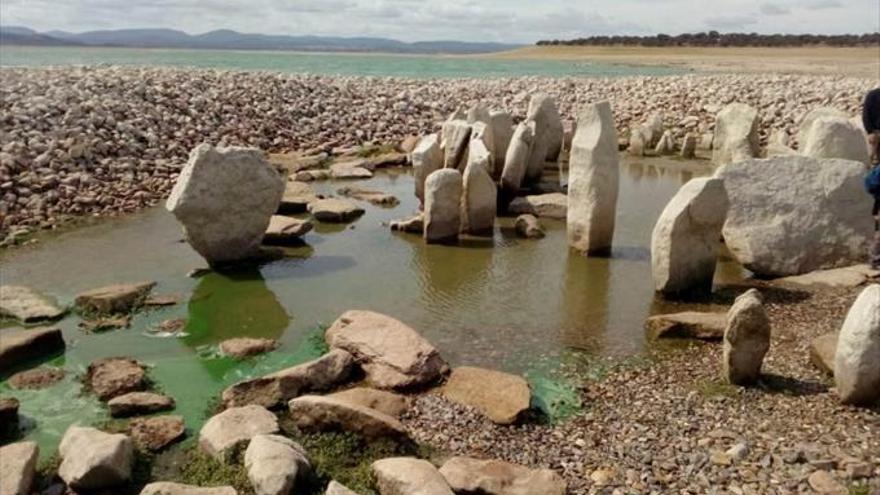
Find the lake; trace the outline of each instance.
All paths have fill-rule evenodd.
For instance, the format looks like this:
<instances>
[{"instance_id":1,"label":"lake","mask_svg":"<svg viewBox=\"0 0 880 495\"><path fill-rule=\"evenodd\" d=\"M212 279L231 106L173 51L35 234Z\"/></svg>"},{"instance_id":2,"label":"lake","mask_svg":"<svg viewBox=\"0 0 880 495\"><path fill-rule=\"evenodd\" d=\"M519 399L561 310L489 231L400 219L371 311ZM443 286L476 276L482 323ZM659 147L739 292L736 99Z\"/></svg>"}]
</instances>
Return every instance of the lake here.
<instances>
[{"instance_id":1,"label":"lake","mask_svg":"<svg viewBox=\"0 0 880 495\"><path fill-rule=\"evenodd\" d=\"M683 73L680 69L659 67L620 65L579 61L539 60L503 60L486 57L460 56L425 56L376 54L322 53L210 50L113 48L93 47L34 47L1 45L0 50L0 66L18 66L35 67L101 64L225 69L229 70L268 71L325 75L387 76L421 78L473 77L478 78L532 76L562 77L567 76L594 77L609 77L643 75L667 75Z\"/></svg>"}]
</instances>

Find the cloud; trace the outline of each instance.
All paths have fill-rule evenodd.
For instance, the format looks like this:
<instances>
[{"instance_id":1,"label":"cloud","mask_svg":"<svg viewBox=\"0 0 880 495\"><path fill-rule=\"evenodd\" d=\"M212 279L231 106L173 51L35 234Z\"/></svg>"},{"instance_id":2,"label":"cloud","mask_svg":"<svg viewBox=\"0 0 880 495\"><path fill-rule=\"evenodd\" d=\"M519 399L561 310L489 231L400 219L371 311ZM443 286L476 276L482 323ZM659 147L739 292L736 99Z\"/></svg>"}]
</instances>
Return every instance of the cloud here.
<instances>
[{"instance_id":1,"label":"cloud","mask_svg":"<svg viewBox=\"0 0 880 495\"><path fill-rule=\"evenodd\" d=\"M811 0L803 4L803 7L808 10L820 10L837 9L845 7L842 2L838 0Z\"/></svg>"},{"instance_id":2,"label":"cloud","mask_svg":"<svg viewBox=\"0 0 880 495\"><path fill-rule=\"evenodd\" d=\"M784 6L773 3L766 2L761 4L759 9L761 14L773 16L784 15L790 14L791 12L789 8Z\"/></svg>"},{"instance_id":3,"label":"cloud","mask_svg":"<svg viewBox=\"0 0 880 495\"><path fill-rule=\"evenodd\" d=\"M751 15L732 15L730 16L718 16L706 18L704 22L706 26L713 28L733 30L742 29L750 25L756 24L758 21L756 17Z\"/></svg>"}]
</instances>

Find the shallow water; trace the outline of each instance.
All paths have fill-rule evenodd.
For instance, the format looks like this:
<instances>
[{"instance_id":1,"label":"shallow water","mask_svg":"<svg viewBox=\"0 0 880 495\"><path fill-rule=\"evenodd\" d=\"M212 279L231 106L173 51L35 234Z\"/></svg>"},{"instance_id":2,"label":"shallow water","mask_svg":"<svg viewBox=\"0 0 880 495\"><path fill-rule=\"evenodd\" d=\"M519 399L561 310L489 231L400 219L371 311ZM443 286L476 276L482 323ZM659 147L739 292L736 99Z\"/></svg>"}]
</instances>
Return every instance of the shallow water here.
<instances>
[{"instance_id":1,"label":"shallow water","mask_svg":"<svg viewBox=\"0 0 880 495\"><path fill-rule=\"evenodd\" d=\"M385 224L417 210L411 174L404 170L389 171L357 184L394 193L402 204L389 210L364 203L366 215L349 226L320 224L304 238L308 245L287 250L288 257L253 269L191 278L186 273L205 264L183 241L180 228L171 215L161 208L60 234L33 246L8 252L1 259L4 284L26 284L69 303L78 292L111 283L156 280L155 294L179 294L181 304L135 315L130 329L87 335L77 328L79 319L72 315L61 322L69 348L64 356L50 363L64 366L69 372L64 384L39 392L15 391L0 383L0 392L20 398L23 413L39 425L29 435L51 451L70 422L93 423L106 419L103 409L93 398L81 395L77 378L94 358L130 355L151 366L149 373L157 388L174 397L192 433L197 432L206 412L225 385L308 360L320 352L315 343L322 325L328 325L346 309L372 309L395 317L418 329L453 365L468 364L542 376L569 362L587 362L596 357L638 357L646 347L642 322L665 305L655 300L651 282L649 248L651 231L663 207L686 180L710 172L704 166L670 160L649 159L623 163L617 230L611 258L586 258L570 252L566 246L564 221L542 220L549 234L542 240L522 240L515 237L511 218L499 219L493 239L469 240L458 246L425 245L419 236L391 232ZM282 341L281 350L243 364L217 356L216 345L222 340L238 336L272 337ZM159 338L149 330L169 318L188 318L184 336ZM331 192L349 182L328 182L315 185L320 192Z\"/></svg>"},{"instance_id":2,"label":"shallow water","mask_svg":"<svg viewBox=\"0 0 880 495\"><path fill-rule=\"evenodd\" d=\"M90 47L29 47L0 45L0 66L26 66L30 67L103 64L246 70L258 70L325 75L389 76L424 78L449 77L513 77L531 75L555 77L564 76L588 76L602 77L644 75L666 75L683 73L681 69L658 67L621 65L578 61L534 60L506 60L453 56L320 53L214 50L161 49Z\"/></svg>"}]
</instances>

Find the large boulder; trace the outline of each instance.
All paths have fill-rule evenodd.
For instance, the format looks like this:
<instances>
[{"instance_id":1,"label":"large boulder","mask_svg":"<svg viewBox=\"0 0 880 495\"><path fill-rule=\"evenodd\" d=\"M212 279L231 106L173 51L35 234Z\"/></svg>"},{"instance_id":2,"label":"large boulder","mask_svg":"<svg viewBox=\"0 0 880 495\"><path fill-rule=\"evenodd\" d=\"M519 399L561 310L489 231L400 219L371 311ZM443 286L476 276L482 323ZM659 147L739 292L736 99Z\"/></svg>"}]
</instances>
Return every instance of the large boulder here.
<instances>
[{"instance_id":1,"label":"large boulder","mask_svg":"<svg viewBox=\"0 0 880 495\"><path fill-rule=\"evenodd\" d=\"M299 444L287 438L276 435L258 435L252 438L244 454L244 465L247 470L249 479L257 495L290 495L301 491L296 486L305 482L311 470L311 466L305 451Z\"/></svg>"},{"instance_id":2,"label":"large boulder","mask_svg":"<svg viewBox=\"0 0 880 495\"><path fill-rule=\"evenodd\" d=\"M442 146L444 154L444 159L443 168L462 170L466 163L468 149L472 128L470 124L465 120L456 119L445 122L442 128Z\"/></svg>"},{"instance_id":3,"label":"large boulder","mask_svg":"<svg viewBox=\"0 0 880 495\"><path fill-rule=\"evenodd\" d=\"M36 472L37 463L39 455L39 446L34 442L19 442L0 447L0 494L7 495L30 495Z\"/></svg>"},{"instance_id":4,"label":"large boulder","mask_svg":"<svg viewBox=\"0 0 880 495\"><path fill-rule=\"evenodd\" d=\"M868 165L870 161L869 152L864 133L859 127L846 118L834 117L823 117L815 120L802 146L802 154L814 158L836 158L856 161Z\"/></svg>"},{"instance_id":5,"label":"large boulder","mask_svg":"<svg viewBox=\"0 0 880 495\"><path fill-rule=\"evenodd\" d=\"M570 157L567 221L568 244L578 251L588 254L606 254L610 251L614 234L619 184L619 165L617 133L610 103L606 101L587 106L580 114Z\"/></svg>"},{"instance_id":6,"label":"large boulder","mask_svg":"<svg viewBox=\"0 0 880 495\"><path fill-rule=\"evenodd\" d=\"M494 141L493 147L495 163L493 169L493 178L499 178L505 166L506 154L513 136L515 124L513 119L510 113L503 111L490 111L490 124L492 128L492 134Z\"/></svg>"},{"instance_id":7,"label":"large boulder","mask_svg":"<svg viewBox=\"0 0 880 495\"><path fill-rule=\"evenodd\" d=\"M816 120L823 118L834 118L847 119L851 117L843 110L831 107L817 107L808 112L803 116L798 125L798 130L796 136L798 144L799 150L803 151L806 143L809 139L809 135L812 130L813 125Z\"/></svg>"},{"instance_id":8,"label":"large boulder","mask_svg":"<svg viewBox=\"0 0 880 495\"><path fill-rule=\"evenodd\" d=\"M497 209L497 188L489 173L492 157L481 141L472 139L468 158L468 162L463 175L462 208L461 228L462 232L478 235L492 233Z\"/></svg>"},{"instance_id":9,"label":"large boulder","mask_svg":"<svg viewBox=\"0 0 880 495\"><path fill-rule=\"evenodd\" d=\"M130 480L134 456L133 447L130 438L122 434L111 434L89 427L71 426L64 435L59 446L59 451L62 461L58 469L58 476L73 489L80 490L95 490L120 485Z\"/></svg>"},{"instance_id":10,"label":"large boulder","mask_svg":"<svg viewBox=\"0 0 880 495\"><path fill-rule=\"evenodd\" d=\"M715 178L697 178L686 183L665 207L654 227L651 247L652 269L655 290L667 294L674 294L690 292L711 292L720 244L721 232L730 206L723 180Z\"/></svg>"},{"instance_id":11,"label":"large boulder","mask_svg":"<svg viewBox=\"0 0 880 495\"><path fill-rule=\"evenodd\" d=\"M531 469L526 467L497 460L484 460L465 457L452 457L441 466L440 472L453 490L457 493L476 493L488 495L565 495L567 491L567 485L560 475L549 469Z\"/></svg>"},{"instance_id":12,"label":"large boulder","mask_svg":"<svg viewBox=\"0 0 880 495\"><path fill-rule=\"evenodd\" d=\"M436 134L431 134L421 139L411 155L415 187L415 195L423 205L425 198L425 183L428 176L435 171L443 168L443 152L441 148L440 137Z\"/></svg>"},{"instance_id":13,"label":"large boulder","mask_svg":"<svg viewBox=\"0 0 880 495\"><path fill-rule=\"evenodd\" d=\"M175 408L175 401L170 397L161 394L149 392L131 392L111 399L107 403L111 416L116 418L148 414L169 410Z\"/></svg>"},{"instance_id":14,"label":"large boulder","mask_svg":"<svg viewBox=\"0 0 880 495\"><path fill-rule=\"evenodd\" d=\"M463 175L454 169L445 168L434 172L427 177L425 188L424 221L424 238L428 243L452 241L457 239L460 231L461 223L461 210L460 206L463 190Z\"/></svg>"},{"instance_id":15,"label":"large boulder","mask_svg":"<svg viewBox=\"0 0 880 495\"><path fill-rule=\"evenodd\" d=\"M503 191L510 196L515 195L519 190L525 177L534 140L535 127L535 123L533 122L524 122L519 124L510 139L504 159L503 167L501 175L501 186Z\"/></svg>"},{"instance_id":16,"label":"large boulder","mask_svg":"<svg viewBox=\"0 0 880 495\"><path fill-rule=\"evenodd\" d=\"M13 318L25 324L30 324L41 321L54 320L63 316L66 311L49 298L28 287L4 285L0 287L0 316Z\"/></svg>"},{"instance_id":17,"label":"large boulder","mask_svg":"<svg viewBox=\"0 0 880 495\"><path fill-rule=\"evenodd\" d=\"M771 329L770 322L763 305L763 300L758 290L752 289L738 297L728 313L728 320L723 342L723 370L724 376L730 383L738 385L748 385L757 381L760 376L763 360L770 346Z\"/></svg>"},{"instance_id":18,"label":"large boulder","mask_svg":"<svg viewBox=\"0 0 880 495\"><path fill-rule=\"evenodd\" d=\"M426 385L432 383L442 376L448 369L446 362L441 358L437 349L410 327L394 318L370 311L351 310L339 317L325 333L325 338L330 347L344 350L352 354L366 373L368 381L378 388L385 389L398 389Z\"/></svg>"},{"instance_id":19,"label":"large boulder","mask_svg":"<svg viewBox=\"0 0 880 495\"><path fill-rule=\"evenodd\" d=\"M340 349L334 349L317 359L258 378L240 382L229 387L221 394L225 407L235 407L253 404L271 408L281 405L287 401L304 393L328 390L340 384L348 378L354 366L354 359L350 353Z\"/></svg>"},{"instance_id":20,"label":"large boulder","mask_svg":"<svg viewBox=\"0 0 880 495\"><path fill-rule=\"evenodd\" d=\"M756 157L760 154L760 146L758 127L759 122L757 110L747 105L739 103L735 103L727 106L717 115L714 134L712 162L716 167Z\"/></svg>"},{"instance_id":21,"label":"large boulder","mask_svg":"<svg viewBox=\"0 0 880 495\"><path fill-rule=\"evenodd\" d=\"M372 464L372 470L376 478L377 487L381 495L455 495L443 476L430 462L414 458L400 457L379 460Z\"/></svg>"},{"instance_id":22,"label":"large boulder","mask_svg":"<svg viewBox=\"0 0 880 495\"><path fill-rule=\"evenodd\" d=\"M122 357L113 357L96 360L90 364L86 373L86 382L99 399L106 401L122 395L143 390L147 385L144 368L134 359Z\"/></svg>"},{"instance_id":23,"label":"large boulder","mask_svg":"<svg viewBox=\"0 0 880 495\"><path fill-rule=\"evenodd\" d=\"M233 262L255 256L258 252L271 216L277 211L285 188L284 180L257 149L237 148L216 148L207 144L202 144L193 150L177 181L165 205L183 225L187 240L193 248L210 263Z\"/></svg>"},{"instance_id":24,"label":"large boulder","mask_svg":"<svg viewBox=\"0 0 880 495\"><path fill-rule=\"evenodd\" d=\"M880 284L874 284L863 290L849 311L840 332L835 357L834 372L837 391L843 403L858 405L869 405L880 400Z\"/></svg>"},{"instance_id":25,"label":"large boulder","mask_svg":"<svg viewBox=\"0 0 880 495\"><path fill-rule=\"evenodd\" d=\"M566 219L568 210L568 197L563 193L545 193L547 194L531 195L517 198L509 204L508 211L513 214L531 214L541 218Z\"/></svg>"},{"instance_id":26,"label":"large boulder","mask_svg":"<svg viewBox=\"0 0 880 495\"><path fill-rule=\"evenodd\" d=\"M222 462L228 462L234 458L235 454L255 436L262 434L273 434L279 431L278 421L275 415L263 407L254 405L231 408L210 418L201 429L199 436L199 446L209 455Z\"/></svg>"},{"instance_id":27,"label":"large boulder","mask_svg":"<svg viewBox=\"0 0 880 495\"><path fill-rule=\"evenodd\" d=\"M723 338L727 323L727 313L682 312L673 314L656 315L648 318L645 325L649 335L653 338L685 338L707 340L719 340Z\"/></svg>"},{"instance_id":28,"label":"large boulder","mask_svg":"<svg viewBox=\"0 0 880 495\"><path fill-rule=\"evenodd\" d=\"M399 418L410 406L410 400L405 396L390 392L366 387L357 387L328 395L327 397L352 404L376 410L389 416Z\"/></svg>"},{"instance_id":29,"label":"large boulder","mask_svg":"<svg viewBox=\"0 0 880 495\"><path fill-rule=\"evenodd\" d=\"M205 487L201 487L171 482L154 482L145 486L139 495L238 495L238 493L232 486Z\"/></svg>"},{"instance_id":30,"label":"large boulder","mask_svg":"<svg viewBox=\"0 0 880 495\"><path fill-rule=\"evenodd\" d=\"M298 428L304 431L343 431L356 433L368 439L379 439L383 438L404 439L409 438L406 429L397 419L377 410L327 396L313 396L307 395L289 401L289 408L292 420Z\"/></svg>"},{"instance_id":31,"label":"large boulder","mask_svg":"<svg viewBox=\"0 0 880 495\"><path fill-rule=\"evenodd\" d=\"M460 404L476 408L491 421L497 424L505 425L514 423L524 411L529 409L531 397L530 389L527 381L519 376L492 370L473 367L459 367L453 369L447 381L442 389L442 394L449 399Z\"/></svg>"},{"instance_id":32,"label":"large boulder","mask_svg":"<svg viewBox=\"0 0 880 495\"><path fill-rule=\"evenodd\" d=\"M34 359L48 357L64 351L65 345L61 330L57 328L30 328L28 329L4 330L2 339L0 339L0 371L6 371L16 366Z\"/></svg>"},{"instance_id":33,"label":"large boulder","mask_svg":"<svg viewBox=\"0 0 880 495\"><path fill-rule=\"evenodd\" d=\"M871 197L864 192L863 180L865 169L861 163L842 160L822 160L804 157L791 156L759 160L748 160L728 165L717 171L716 176L723 179L731 205L723 231L725 242L736 260L760 277L781 277L848 265L862 260L867 252L873 224L870 214L872 203Z\"/></svg>"}]
</instances>

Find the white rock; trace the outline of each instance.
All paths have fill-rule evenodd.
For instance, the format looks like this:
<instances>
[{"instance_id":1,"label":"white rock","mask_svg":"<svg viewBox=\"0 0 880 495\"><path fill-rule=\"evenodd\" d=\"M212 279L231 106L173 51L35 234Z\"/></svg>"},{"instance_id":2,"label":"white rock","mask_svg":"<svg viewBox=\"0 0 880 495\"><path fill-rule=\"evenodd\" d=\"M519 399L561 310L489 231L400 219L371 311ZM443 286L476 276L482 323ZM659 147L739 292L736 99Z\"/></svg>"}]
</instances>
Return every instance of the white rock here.
<instances>
[{"instance_id":1,"label":"white rock","mask_svg":"<svg viewBox=\"0 0 880 495\"><path fill-rule=\"evenodd\" d=\"M248 443L254 436L262 434L272 434L278 432L278 421L274 414L263 407L254 405L231 408L210 418L201 429L199 436L199 445L205 452L221 462L229 462L238 450Z\"/></svg>"},{"instance_id":2,"label":"white rock","mask_svg":"<svg viewBox=\"0 0 880 495\"><path fill-rule=\"evenodd\" d=\"M304 480L312 469L305 451L299 444L287 438L276 435L257 435L251 439L244 456L244 465L256 495L288 495L296 493L296 487L298 480Z\"/></svg>"},{"instance_id":3,"label":"white rock","mask_svg":"<svg viewBox=\"0 0 880 495\"><path fill-rule=\"evenodd\" d=\"M495 160L493 178L499 178L506 164L506 154L513 136L515 124L510 113L502 111L492 111L490 114L490 121L494 143L493 147Z\"/></svg>"},{"instance_id":4,"label":"white rock","mask_svg":"<svg viewBox=\"0 0 880 495\"><path fill-rule=\"evenodd\" d=\"M424 194L425 182L428 176L435 171L443 168L443 152L440 146L440 140L438 134L432 134L421 139L411 155L415 185L415 196L424 204Z\"/></svg>"},{"instance_id":5,"label":"white rock","mask_svg":"<svg viewBox=\"0 0 880 495\"><path fill-rule=\"evenodd\" d=\"M501 177L501 185L503 189L511 194L518 192L524 180L534 139L535 127L534 121L520 123L516 128L512 136L505 155L503 169Z\"/></svg>"},{"instance_id":6,"label":"white rock","mask_svg":"<svg viewBox=\"0 0 880 495\"><path fill-rule=\"evenodd\" d=\"M768 141L767 154L768 157L786 156L796 155L799 153L789 146L789 135L783 130L776 129L772 132Z\"/></svg>"},{"instance_id":7,"label":"white rock","mask_svg":"<svg viewBox=\"0 0 880 495\"><path fill-rule=\"evenodd\" d=\"M494 153L490 146L494 146L494 138L491 133L491 126L482 122L475 122L472 126L471 139L469 144L467 164L477 161L482 163L487 173L492 174L494 169ZM476 149L480 150L480 156L471 158L470 154ZM479 146L475 148L475 144L479 144Z\"/></svg>"},{"instance_id":8,"label":"white rock","mask_svg":"<svg viewBox=\"0 0 880 495\"><path fill-rule=\"evenodd\" d=\"M526 175L526 181L533 182L539 180L543 172L545 161L556 161L561 153L563 141L564 130L559 112L554 99L545 93L533 94L530 100L526 121L535 121L535 135Z\"/></svg>"},{"instance_id":9,"label":"white rock","mask_svg":"<svg viewBox=\"0 0 880 495\"><path fill-rule=\"evenodd\" d=\"M655 147L662 137L665 131L665 127L663 115L658 113L655 113L650 116L642 127L643 133L646 139L645 144L649 147Z\"/></svg>"},{"instance_id":10,"label":"white rock","mask_svg":"<svg viewBox=\"0 0 880 495\"><path fill-rule=\"evenodd\" d=\"M817 107L806 113L799 123L796 137L798 142L799 150L803 151L814 122L819 119L827 117L847 119L851 117L845 111L831 107Z\"/></svg>"},{"instance_id":11,"label":"white rock","mask_svg":"<svg viewBox=\"0 0 880 495\"><path fill-rule=\"evenodd\" d=\"M647 134L651 132L640 126L632 128L630 132L630 138L629 142L628 153L633 156L640 157L644 156L648 140Z\"/></svg>"},{"instance_id":12,"label":"white rock","mask_svg":"<svg viewBox=\"0 0 880 495\"><path fill-rule=\"evenodd\" d=\"M62 461L58 471L58 476L74 489L93 490L117 486L130 480L133 461L133 446L129 437L122 434L111 434L89 427L71 426L66 432L60 443L59 451Z\"/></svg>"},{"instance_id":13,"label":"white rock","mask_svg":"<svg viewBox=\"0 0 880 495\"><path fill-rule=\"evenodd\" d=\"M730 164L716 172L716 176L724 179L731 206L723 231L725 241L734 258L755 274L765 277L782 277L850 265L862 260L867 252L873 224L870 214L872 200L863 188L864 166L856 162L840 160L821 160L804 157L791 156L759 160L751 160Z\"/></svg>"},{"instance_id":14,"label":"white rock","mask_svg":"<svg viewBox=\"0 0 880 495\"><path fill-rule=\"evenodd\" d=\"M442 129L442 137L444 156L444 168L449 168L463 170L466 163L468 146L472 129L471 125L465 120L453 120L445 122Z\"/></svg>"},{"instance_id":15,"label":"white rock","mask_svg":"<svg viewBox=\"0 0 880 495\"><path fill-rule=\"evenodd\" d=\"M580 114L576 133L573 140L570 163L567 219L568 244L575 249L586 254L604 254L610 251L613 239L619 184L619 164L617 134L610 104L606 101L588 106Z\"/></svg>"},{"instance_id":16,"label":"white rock","mask_svg":"<svg viewBox=\"0 0 880 495\"><path fill-rule=\"evenodd\" d=\"M20 442L6 445L0 448L0 495L30 495L36 471L36 467L39 455L39 446L34 442Z\"/></svg>"},{"instance_id":17,"label":"white rock","mask_svg":"<svg viewBox=\"0 0 880 495\"><path fill-rule=\"evenodd\" d=\"M663 134L655 147L655 153L658 155L669 155L675 153L675 146L672 134L672 132L667 130Z\"/></svg>"},{"instance_id":18,"label":"white rock","mask_svg":"<svg viewBox=\"0 0 880 495\"><path fill-rule=\"evenodd\" d=\"M427 177L425 188L424 226L424 238L428 243L456 240L460 231L461 221L461 210L460 206L463 190L463 181L462 174L455 169L445 168L434 172Z\"/></svg>"},{"instance_id":19,"label":"white rock","mask_svg":"<svg viewBox=\"0 0 880 495\"><path fill-rule=\"evenodd\" d=\"M407 440L408 436L406 429L397 419L379 411L347 401L328 396L317 396L308 395L292 399L288 404L291 419L301 431L334 431L338 430L352 432L370 440L385 439Z\"/></svg>"},{"instance_id":20,"label":"white rock","mask_svg":"<svg viewBox=\"0 0 880 495\"><path fill-rule=\"evenodd\" d=\"M769 320L763 306L763 301L759 291L752 289L738 297L728 313L728 320L723 342L723 360L724 376L730 383L740 385L748 385L756 382L759 377L764 358L770 346L771 329Z\"/></svg>"},{"instance_id":21,"label":"white rock","mask_svg":"<svg viewBox=\"0 0 880 495\"><path fill-rule=\"evenodd\" d=\"M0 316L6 316L14 318L23 323L27 324L47 320L53 320L59 318L65 314L65 310L57 305L54 301L30 288L21 286L2 285L0 289Z\"/></svg>"},{"instance_id":22,"label":"white rock","mask_svg":"<svg viewBox=\"0 0 880 495\"><path fill-rule=\"evenodd\" d=\"M328 485L324 495L360 495L334 480L333 480Z\"/></svg>"},{"instance_id":23,"label":"white rock","mask_svg":"<svg viewBox=\"0 0 880 495\"><path fill-rule=\"evenodd\" d=\"M822 117L815 120L806 138L806 142L802 144L803 155L815 158L837 158L856 161L868 165L870 160L868 149L863 131L854 124L845 118L833 117Z\"/></svg>"},{"instance_id":24,"label":"white rock","mask_svg":"<svg viewBox=\"0 0 880 495\"><path fill-rule=\"evenodd\" d=\"M212 487L200 487L170 482L156 482L146 485L139 495L237 495L237 491L232 486Z\"/></svg>"},{"instance_id":25,"label":"white rock","mask_svg":"<svg viewBox=\"0 0 880 495\"><path fill-rule=\"evenodd\" d=\"M690 181L681 188L662 212L654 228L651 247L653 280L657 291L665 293L677 293L695 291L711 292L722 230L729 206L729 202L723 180L715 178L698 178Z\"/></svg>"},{"instance_id":26,"label":"white rock","mask_svg":"<svg viewBox=\"0 0 880 495\"><path fill-rule=\"evenodd\" d=\"M713 143L713 152L712 161L715 166L720 166L756 157L759 153L758 118L757 110L747 105L739 103L734 103L726 107L717 115Z\"/></svg>"},{"instance_id":27,"label":"white rock","mask_svg":"<svg viewBox=\"0 0 880 495\"><path fill-rule=\"evenodd\" d=\"M485 234L493 231L497 207L497 188L487 168L492 160L491 155L480 140L471 140L468 162L461 180L463 184L461 214L461 231L473 234Z\"/></svg>"},{"instance_id":28,"label":"white rock","mask_svg":"<svg viewBox=\"0 0 880 495\"><path fill-rule=\"evenodd\" d=\"M441 473L428 461L412 458L405 458L401 457L384 459L372 463L372 470L376 477L378 490L381 495L455 495Z\"/></svg>"},{"instance_id":29,"label":"white rock","mask_svg":"<svg viewBox=\"0 0 880 495\"><path fill-rule=\"evenodd\" d=\"M274 168L268 163L259 150L244 148L215 148L207 144L202 144L193 150L166 203L166 207L183 225L187 240L193 248L210 263L238 261L255 255L258 251L271 216L277 211L285 188L284 180Z\"/></svg>"},{"instance_id":30,"label":"white rock","mask_svg":"<svg viewBox=\"0 0 880 495\"><path fill-rule=\"evenodd\" d=\"M865 288L850 309L842 328L838 341L834 368L837 391L844 403L859 405L868 405L880 400L880 285L875 284Z\"/></svg>"}]
</instances>

